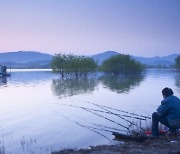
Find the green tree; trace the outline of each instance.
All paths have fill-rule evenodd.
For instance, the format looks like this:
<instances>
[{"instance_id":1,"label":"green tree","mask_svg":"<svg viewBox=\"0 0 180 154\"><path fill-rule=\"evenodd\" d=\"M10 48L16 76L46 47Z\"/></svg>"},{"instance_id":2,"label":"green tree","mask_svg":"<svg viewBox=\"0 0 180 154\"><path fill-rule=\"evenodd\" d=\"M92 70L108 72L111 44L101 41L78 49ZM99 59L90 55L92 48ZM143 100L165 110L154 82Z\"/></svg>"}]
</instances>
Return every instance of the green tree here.
<instances>
[{"instance_id":1,"label":"green tree","mask_svg":"<svg viewBox=\"0 0 180 154\"><path fill-rule=\"evenodd\" d=\"M177 56L175 60L175 67L179 69L180 69L180 56Z\"/></svg>"},{"instance_id":2,"label":"green tree","mask_svg":"<svg viewBox=\"0 0 180 154\"><path fill-rule=\"evenodd\" d=\"M67 55L61 54L59 54L54 56L51 63L51 68L52 66L53 71L57 71L60 72L62 77L64 77L64 74L75 74L76 76L76 77L84 75L85 77L89 72L93 71L97 68L97 64L96 63L92 58L83 56L72 55L72 54Z\"/></svg>"},{"instance_id":3,"label":"green tree","mask_svg":"<svg viewBox=\"0 0 180 154\"><path fill-rule=\"evenodd\" d=\"M129 55L121 55L123 54L119 55L113 56L108 59L104 61L101 67L104 72L107 72L115 74L126 73L135 73L139 72L143 70L143 65L140 63L131 58Z\"/></svg>"},{"instance_id":4,"label":"green tree","mask_svg":"<svg viewBox=\"0 0 180 154\"><path fill-rule=\"evenodd\" d=\"M67 66L67 56L64 54L56 54L52 59L51 64L51 69L52 67L53 71L58 72L60 72L61 76L64 77L65 70Z\"/></svg>"}]
</instances>

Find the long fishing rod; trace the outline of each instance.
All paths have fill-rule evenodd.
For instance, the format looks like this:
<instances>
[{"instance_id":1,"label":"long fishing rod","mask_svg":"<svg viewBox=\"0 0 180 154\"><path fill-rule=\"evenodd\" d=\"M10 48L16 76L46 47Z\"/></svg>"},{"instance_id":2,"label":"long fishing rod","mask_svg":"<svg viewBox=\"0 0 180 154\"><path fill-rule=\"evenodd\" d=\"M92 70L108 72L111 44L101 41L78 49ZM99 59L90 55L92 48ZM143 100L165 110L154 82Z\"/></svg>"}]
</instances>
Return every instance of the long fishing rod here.
<instances>
[{"instance_id":1,"label":"long fishing rod","mask_svg":"<svg viewBox=\"0 0 180 154\"><path fill-rule=\"evenodd\" d=\"M99 105L100 108L105 110L111 114L115 115L124 120L128 122L132 125L138 126L138 125L134 123L129 120L125 119L125 118L118 114L116 114L108 110L107 109L100 106Z\"/></svg>"},{"instance_id":2,"label":"long fishing rod","mask_svg":"<svg viewBox=\"0 0 180 154\"><path fill-rule=\"evenodd\" d=\"M125 130L121 130L117 128L110 127L98 124L92 124L99 127L102 127L114 130L119 131L123 131ZM113 130L113 132L114 132L114 131Z\"/></svg>"},{"instance_id":3,"label":"long fishing rod","mask_svg":"<svg viewBox=\"0 0 180 154\"><path fill-rule=\"evenodd\" d=\"M107 111L107 112L99 110L93 109L88 108L79 106L71 105L68 106L80 108L91 111L96 111L105 113L112 114L119 117L120 118L128 122L132 125L134 125L138 127L138 125L132 122L131 121L124 118L119 114L116 114L106 109L102 108L103 109ZM67 105L67 104L66 103L66 105ZM143 128L142 127L142 129L143 129Z\"/></svg>"},{"instance_id":4,"label":"long fishing rod","mask_svg":"<svg viewBox=\"0 0 180 154\"><path fill-rule=\"evenodd\" d=\"M112 120L106 117L92 111L87 109L87 108L82 107L78 106L71 105L63 104L59 104L61 105L74 107L83 109L98 116L112 122L122 127L127 129L128 131L129 129L129 128Z\"/></svg>"},{"instance_id":5,"label":"long fishing rod","mask_svg":"<svg viewBox=\"0 0 180 154\"><path fill-rule=\"evenodd\" d=\"M89 110L100 112L104 113L111 114L118 116L132 118L142 120L147 120L144 118L134 117L127 115L125 115L114 113L108 110L104 109L105 110L107 111L98 110L96 109L86 108Z\"/></svg>"},{"instance_id":6,"label":"long fishing rod","mask_svg":"<svg viewBox=\"0 0 180 154\"><path fill-rule=\"evenodd\" d=\"M149 119L152 119L150 117L146 116L133 113L121 110L112 108L104 105L101 105L94 103L82 100L77 99L73 99L75 100L83 102L94 105L100 107L111 109L117 111L122 112L128 114L130 114L134 116L134 115L137 116Z\"/></svg>"},{"instance_id":7,"label":"long fishing rod","mask_svg":"<svg viewBox=\"0 0 180 154\"><path fill-rule=\"evenodd\" d=\"M107 112L99 110L93 109L88 108L79 106L71 105L63 104L69 106L83 109L87 111L87 110L92 111L90 110L95 111L106 113L115 115L124 120L130 123L130 124L138 127L138 125L132 122L131 121L124 118L119 114L116 114L106 109L103 109L107 111ZM143 131L144 129L140 127ZM144 120L144 119L143 118L143 120ZM145 120L146 120L146 119L145 118Z\"/></svg>"},{"instance_id":8,"label":"long fishing rod","mask_svg":"<svg viewBox=\"0 0 180 154\"><path fill-rule=\"evenodd\" d=\"M102 127L114 130L118 131L122 131L121 132L126 130L123 130L116 128L106 126L94 123L90 122L86 120L86 122L88 122L96 126L101 127ZM78 108L82 108L77 106L76 106ZM57 104L59 105L59 103L54 103ZM95 109L90 109L90 110L94 110ZM105 112L105 113L107 112L103 111L101 112ZM68 105L66 104L65 104L63 105ZM87 109L89 109L88 107ZM83 120L85 120L84 118ZM71 107L72 107L72 106L71 105ZM74 107L75 107L75 106L74 105ZM99 110L97 110L97 111L98 111ZM53 112L54 112L54 111L53 110ZM82 119L82 118L81 117L81 119ZM113 132L114 132L114 131L113 130ZM95 110L95 111L96 111L96 110Z\"/></svg>"},{"instance_id":9,"label":"long fishing rod","mask_svg":"<svg viewBox=\"0 0 180 154\"><path fill-rule=\"evenodd\" d=\"M104 108L100 106L97 107L100 107L102 109L108 111L104 113L112 114L119 117L120 118L128 122L132 125L134 125L138 127L138 125L134 123L129 120L126 119L119 114L114 113L105 108ZM142 129L143 129L143 128L142 127Z\"/></svg>"},{"instance_id":10,"label":"long fishing rod","mask_svg":"<svg viewBox=\"0 0 180 154\"><path fill-rule=\"evenodd\" d=\"M102 125L100 124L98 124L88 121L85 119L81 117L77 117L89 123L99 127L107 128L112 130L121 131L121 132L124 131L126 130L123 130L116 128L111 127Z\"/></svg>"},{"instance_id":11,"label":"long fishing rod","mask_svg":"<svg viewBox=\"0 0 180 154\"><path fill-rule=\"evenodd\" d=\"M106 109L100 110L89 108L84 107L82 108L86 108L86 109L98 112L104 113L111 114L115 115L119 117L119 116L124 117L132 118L142 120L147 120L144 118L134 117L127 115L125 115L114 113ZM81 106L77 106L75 107L79 107ZM102 111L105 110L107 111Z\"/></svg>"},{"instance_id":12,"label":"long fishing rod","mask_svg":"<svg viewBox=\"0 0 180 154\"><path fill-rule=\"evenodd\" d=\"M113 115L125 117L132 118L140 120L148 120L146 118L142 118L128 115L121 114L110 112L112 111L105 111L96 109L88 108L86 109L91 110L93 111L105 113L109 114L113 114ZM59 106L59 103L55 103L53 104L58 104ZM78 106L76 107L80 107L80 108L82 107ZM84 106L84 108L85 108L85 107ZM105 109L104 108L104 110L105 110Z\"/></svg>"},{"instance_id":13,"label":"long fishing rod","mask_svg":"<svg viewBox=\"0 0 180 154\"><path fill-rule=\"evenodd\" d=\"M112 114L118 116L120 118L130 123L130 124L138 127L138 125L129 120L128 120L121 116L120 114L116 114L108 110L103 108L103 107L100 106L97 106L100 107L102 109L106 110L107 112L101 111L101 110L96 110L96 109L89 109L90 108L80 107L80 106L75 106L75 105L68 105L68 106L71 106L71 107L77 107L77 108L80 108L83 109L87 111L87 110L92 113L92 112L94 113L93 111L103 112L104 113ZM142 130L145 130L143 128L140 127ZM67 105L67 104L64 104L64 105ZM92 110L94 110L92 111ZM97 113L96 113L97 114ZM99 114L98 114L99 115ZM102 116L102 115L101 115ZM111 120L111 119L110 119Z\"/></svg>"},{"instance_id":14,"label":"long fishing rod","mask_svg":"<svg viewBox=\"0 0 180 154\"><path fill-rule=\"evenodd\" d=\"M111 140L107 137L99 132L93 129L101 130L100 129L88 126L83 125L76 121L72 120L65 116L61 115L61 116L67 120L68 120L75 123L76 124L82 127L90 130L101 136L105 138L111 142L113 140ZM107 131L112 133L112 131L109 131L104 129L104 131Z\"/></svg>"},{"instance_id":15,"label":"long fishing rod","mask_svg":"<svg viewBox=\"0 0 180 154\"><path fill-rule=\"evenodd\" d=\"M101 108L101 109L105 110L109 113L115 115L124 120L130 123L130 124L138 127L138 125L129 120L125 119L125 118L118 114L116 114L111 111L105 108L108 108L105 106L100 105L93 103L87 102L89 103ZM145 130L144 128L140 127L140 129ZM126 111L125 110L125 112L126 112ZM141 121L141 120L140 119L140 121Z\"/></svg>"},{"instance_id":16,"label":"long fishing rod","mask_svg":"<svg viewBox=\"0 0 180 154\"><path fill-rule=\"evenodd\" d=\"M99 130L107 132L114 133L114 131L102 128L98 128L90 126L85 126L91 129Z\"/></svg>"},{"instance_id":17,"label":"long fishing rod","mask_svg":"<svg viewBox=\"0 0 180 154\"><path fill-rule=\"evenodd\" d=\"M54 111L52 112L56 113L56 115L60 116L66 119L67 120L68 120L75 123L80 126L84 128L89 129L91 131L92 131L97 134L105 138L109 141L111 142L113 141L106 136L97 131L95 131L97 130L103 130L104 131L113 133L114 131L109 130L105 129L101 129L89 126L83 125L76 121L72 120L65 116L60 114L57 112L53 110L50 111ZM95 129L97 129L95 130L94 129Z\"/></svg>"}]
</instances>

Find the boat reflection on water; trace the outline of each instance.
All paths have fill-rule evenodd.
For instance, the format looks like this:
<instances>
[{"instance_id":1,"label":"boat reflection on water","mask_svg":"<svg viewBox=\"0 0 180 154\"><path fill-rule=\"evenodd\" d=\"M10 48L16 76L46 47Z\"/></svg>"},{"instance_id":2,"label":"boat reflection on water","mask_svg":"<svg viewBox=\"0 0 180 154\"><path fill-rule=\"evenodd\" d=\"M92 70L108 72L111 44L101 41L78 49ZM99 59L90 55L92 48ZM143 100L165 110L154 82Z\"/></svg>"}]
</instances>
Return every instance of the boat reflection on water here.
<instances>
[{"instance_id":1,"label":"boat reflection on water","mask_svg":"<svg viewBox=\"0 0 180 154\"><path fill-rule=\"evenodd\" d=\"M0 78L0 86L6 86L7 84L7 77L5 76L1 77Z\"/></svg>"},{"instance_id":2,"label":"boat reflection on water","mask_svg":"<svg viewBox=\"0 0 180 154\"><path fill-rule=\"evenodd\" d=\"M132 89L138 86L139 86L140 82L142 82L144 79L144 75L105 75L99 78L99 79L104 85L105 86L111 90L116 92L119 93L127 93Z\"/></svg>"}]
</instances>

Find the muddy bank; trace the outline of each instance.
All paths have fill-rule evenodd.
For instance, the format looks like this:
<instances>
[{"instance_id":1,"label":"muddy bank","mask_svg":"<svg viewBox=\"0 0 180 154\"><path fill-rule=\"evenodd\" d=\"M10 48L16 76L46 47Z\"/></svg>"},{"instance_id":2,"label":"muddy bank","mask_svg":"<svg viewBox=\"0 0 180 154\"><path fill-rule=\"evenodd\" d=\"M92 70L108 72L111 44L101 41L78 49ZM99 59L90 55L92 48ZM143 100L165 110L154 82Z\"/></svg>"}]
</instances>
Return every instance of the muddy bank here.
<instances>
[{"instance_id":1,"label":"muddy bank","mask_svg":"<svg viewBox=\"0 0 180 154\"><path fill-rule=\"evenodd\" d=\"M123 143L121 143L114 145L109 145L93 146L88 149L78 149L80 150L72 149L66 149L58 152L54 152L51 154L118 154L120 153L125 154L129 153L132 154L136 153L149 154L153 153L154 154L180 154L180 136L173 137L169 136L163 136L157 139L148 139L142 142L127 141Z\"/></svg>"}]
</instances>

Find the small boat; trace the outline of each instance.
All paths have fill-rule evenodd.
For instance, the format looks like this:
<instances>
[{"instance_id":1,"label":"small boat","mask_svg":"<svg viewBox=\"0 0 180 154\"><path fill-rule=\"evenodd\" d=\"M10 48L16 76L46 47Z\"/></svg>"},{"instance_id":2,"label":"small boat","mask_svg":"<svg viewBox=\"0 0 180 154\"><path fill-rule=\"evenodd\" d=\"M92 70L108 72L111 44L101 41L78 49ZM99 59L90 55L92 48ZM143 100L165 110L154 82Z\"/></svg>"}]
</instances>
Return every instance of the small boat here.
<instances>
[{"instance_id":1,"label":"small boat","mask_svg":"<svg viewBox=\"0 0 180 154\"><path fill-rule=\"evenodd\" d=\"M7 67L4 65L0 65L0 77L7 77L11 75L10 73L7 73Z\"/></svg>"},{"instance_id":2,"label":"small boat","mask_svg":"<svg viewBox=\"0 0 180 154\"><path fill-rule=\"evenodd\" d=\"M8 77L12 75L9 73L0 73L0 77Z\"/></svg>"}]
</instances>

